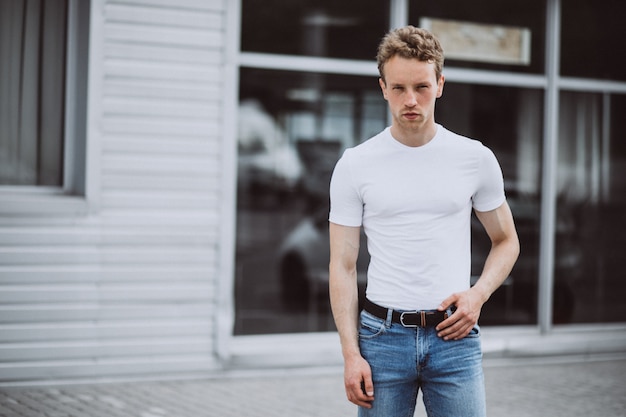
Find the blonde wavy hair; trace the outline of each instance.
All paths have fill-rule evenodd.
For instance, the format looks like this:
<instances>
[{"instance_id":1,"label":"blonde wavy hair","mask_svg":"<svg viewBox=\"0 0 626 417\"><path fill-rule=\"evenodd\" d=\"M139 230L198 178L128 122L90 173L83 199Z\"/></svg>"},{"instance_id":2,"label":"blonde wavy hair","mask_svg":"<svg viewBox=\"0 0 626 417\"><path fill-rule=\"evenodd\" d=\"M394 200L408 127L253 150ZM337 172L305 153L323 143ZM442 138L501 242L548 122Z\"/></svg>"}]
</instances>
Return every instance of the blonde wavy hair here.
<instances>
[{"instance_id":1,"label":"blonde wavy hair","mask_svg":"<svg viewBox=\"0 0 626 417\"><path fill-rule=\"evenodd\" d=\"M381 78L385 83L384 70L384 66L392 57L397 56L409 59L413 58L434 64L437 80L439 80L442 74L444 59L443 50L439 41L432 33L424 29L410 25L392 30L385 35L378 47L377 60L378 68Z\"/></svg>"}]
</instances>

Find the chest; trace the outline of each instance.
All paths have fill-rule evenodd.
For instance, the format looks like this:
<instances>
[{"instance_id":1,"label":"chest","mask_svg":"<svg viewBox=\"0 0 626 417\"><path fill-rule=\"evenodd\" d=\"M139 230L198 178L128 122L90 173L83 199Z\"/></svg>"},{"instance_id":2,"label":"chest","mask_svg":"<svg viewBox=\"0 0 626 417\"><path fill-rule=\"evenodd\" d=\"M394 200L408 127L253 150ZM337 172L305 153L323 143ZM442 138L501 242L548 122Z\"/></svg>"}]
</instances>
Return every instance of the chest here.
<instances>
[{"instance_id":1,"label":"chest","mask_svg":"<svg viewBox=\"0 0 626 417\"><path fill-rule=\"evenodd\" d=\"M422 214L429 217L438 217L466 210L471 204L471 198L475 191L477 182L476 177L477 166L474 160L454 153L446 155L399 155L386 159L384 163L374 163L370 166L362 184L361 195L363 200L365 217L376 216L392 217L396 216Z\"/></svg>"}]
</instances>

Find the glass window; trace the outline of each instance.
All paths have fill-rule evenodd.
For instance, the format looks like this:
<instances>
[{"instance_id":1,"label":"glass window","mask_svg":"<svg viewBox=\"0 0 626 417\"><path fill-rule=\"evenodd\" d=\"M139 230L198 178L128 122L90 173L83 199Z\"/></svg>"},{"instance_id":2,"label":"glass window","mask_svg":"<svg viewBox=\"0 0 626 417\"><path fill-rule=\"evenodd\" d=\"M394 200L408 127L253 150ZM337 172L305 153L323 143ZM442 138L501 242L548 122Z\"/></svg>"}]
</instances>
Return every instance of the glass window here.
<instances>
[{"instance_id":1,"label":"glass window","mask_svg":"<svg viewBox=\"0 0 626 417\"><path fill-rule=\"evenodd\" d=\"M514 215L522 250L520 257L509 277L484 306L481 316L481 324L493 325L537 323L538 259L539 255L541 146L543 111L543 92L538 90L450 83L446 83L443 96L437 103L437 121L454 132L480 140L494 152L502 167L508 203ZM472 283L480 276L491 243L475 216L472 220Z\"/></svg>"},{"instance_id":2,"label":"glass window","mask_svg":"<svg viewBox=\"0 0 626 417\"><path fill-rule=\"evenodd\" d=\"M237 232L235 296L236 306L235 334L279 333L333 330L334 326L330 313L328 298L328 189L331 172L342 151L376 134L386 126L387 107L375 77L365 77L265 70L242 68L240 79ZM362 285L367 263L366 245L362 245L363 251L358 262Z\"/></svg>"},{"instance_id":3,"label":"glass window","mask_svg":"<svg viewBox=\"0 0 626 417\"><path fill-rule=\"evenodd\" d=\"M0 185L38 185L61 186L63 182L65 69L66 61L66 34L67 0L52 0L43 2L12 1L0 3Z\"/></svg>"},{"instance_id":4,"label":"glass window","mask_svg":"<svg viewBox=\"0 0 626 417\"><path fill-rule=\"evenodd\" d=\"M327 190L330 173L342 149L375 135L386 126L387 104L382 98L375 78L243 69L241 75L239 182L236 295L236 334L313 331L333 330L334 326L328 308L327 287L328 247L327 224L328 199ZM437 106L438 121L453 131L479 139L495 152L502 166L508 198L515 216L524 249L522 256L505 285L494 294L483 310L482 324L523 324L536 322L539 243L539 202L543 92L539 90L448 83ZM475 280L480 273L490 244L480 224L474 218L472 272ZM358 268L363 291L368 258L364 244ZM273 161L260 165L261 160Z\"/></svg>"},{"instance_id":5,"label":"glass window","mask_svg":"<svg viewBox=\"0 0 626 417\"><path fill-rule=\"evenodd\" d=\"M624 41L626 37L626 29L623 22L626 11L626 2L619 0L599 0L591 2L563 2L562 17L561 73L566 76L608 79L626 81L626 61L623 57Z\"/></svg>"},{"instance_id":6,"label":"glass window","mask_svg":"<svg viewBox=\"0 0 626 417\"><path fill-rule=\"evenodd\" d=\"M626 282L622 259L626 250L626 238L622 231L626 229L626 126L623 116L626 111L626 95L620 95L562 92L561 97L561 116L560 125L557 234L555 263L557 267L555 274L557 294L561 298L555 298L555 311L566 310L577 323L626 321ZM567 274L557 268L562 265L576 265Z\"/></svg>"},{"instance_id":7,"label":"glass window","mask_svg":"<svg viewBox=\"0 0 626 417\"><path fill-rule=\"evenodd\" d=\"M242 0L242 30L241 39L242 51L354 59L375 60L377 44L388 28L389 20L389 0L360 0L357 8L353 2L326 0Z\"/></svg>"},{"instance_id":8,"label":"glass window","mask_svg":"<svg viewBox=\"0 0 626 417\"><path fill-rule=\"evenodd\" d=\"M449 0L444 2L428 1L410 1L409 23L416 26L420 26L424 19L438 19L453 22L462 22L471 24L463 28L455 27L453 41L456 45L450 45L451 50L453 46L458 47L458 42L463 42L467 44L459 49L476 47L476 56L480 55L481 45L490 53L504 42L503 38L493 38L506 35L507 29L526 29L530 37L528 62L521 64L493 63L485 62L477 58L456 59L447 55L446 60L447 65L456 67L512 71L526 73L544 73L545 29L545 15L546 5L545 0L533 0L521 2L509 2L498 0L489 0L477 2L470 2L462 0ZM443 34L439 33L433 27L433 31L442 41L445 55L447 49L443 39ZM501 50L504 57L508 54L506 48Z\"/></svg>"}]
</instances>

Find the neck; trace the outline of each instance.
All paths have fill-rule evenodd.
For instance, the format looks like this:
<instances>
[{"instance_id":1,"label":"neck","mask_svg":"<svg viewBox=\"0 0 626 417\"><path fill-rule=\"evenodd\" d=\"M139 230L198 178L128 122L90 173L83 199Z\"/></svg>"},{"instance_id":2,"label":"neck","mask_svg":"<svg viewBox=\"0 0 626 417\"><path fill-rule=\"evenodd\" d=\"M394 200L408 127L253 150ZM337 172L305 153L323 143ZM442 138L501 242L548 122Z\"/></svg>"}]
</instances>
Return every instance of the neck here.
<instances>
[{"instance_id":1,"label":"neck","mask_svg":"<svg viewBox=\"0 0 626 417\"><path fill-rule=\"evenodd\" d=\"M407 146L412 147L417 147L422 146L428 143L433 139L437 132L437 127L435 123L416 130L403 129L395 125L391 125L391 133L394 139Z\"/></svg>"}]
</instances>

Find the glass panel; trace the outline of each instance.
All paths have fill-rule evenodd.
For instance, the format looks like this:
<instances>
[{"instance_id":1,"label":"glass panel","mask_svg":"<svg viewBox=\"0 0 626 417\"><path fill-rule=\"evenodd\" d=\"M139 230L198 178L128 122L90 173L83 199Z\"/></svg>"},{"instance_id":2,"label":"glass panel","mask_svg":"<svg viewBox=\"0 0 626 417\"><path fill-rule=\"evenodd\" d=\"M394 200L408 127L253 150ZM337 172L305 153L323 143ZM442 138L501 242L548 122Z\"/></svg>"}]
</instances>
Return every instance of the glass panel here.
<instances>
[{"instance_id":1,"label":"glass panel","mask_svg":"<svg viewBox=\"0 0 626 417\"><path fill-rule=\"evenodd\" d=\"M374 135L386 127L387 107L379 88L377 78L251 69L242 68L240 82L238 185L236 269L236 313L235 334L252 334L334 330L328 302L328 189L331 172L342 150ZM367 262L366 245L362 245L363 251L359 259L359 270L363 278Z\"/></svg>"},{"instance_id":2,"label":"glass panel","mask_svg":"<svg viewBox=\"0 0 626 417\"><path fill-rule=\"evenodd\" d=\"M623 21L626 14L626 2L619 0L599 0L591 2L563 2L562 17L561 73L566 76L585 77L626 81L626 61L623 57L623 47L626 31Z\"/></svg>"},{"instance_id":3,"label":"glass panel","mask_svg":"<svg viewBox=\"0 0 626 417\"><path fill-rule=\"evenodd\" d=\"M539 90L447 83L442 97L437 104L437 121L451 130L463 135L480 140L496 154L503 171L508 202L513 212L522 248L521 255L510 276L502 287L495 292L483 309L481 316L481 324L497 325L504 324L524 324L536 322L539 231L539 212L543 92ZM478 220L473 217L472 228L472 280L478 279L490 246L490 242Z\"/></svg>"},{"instance_id":4,"label":"glass panel","mask_svg":"<svg viewBox=\"0 0 626 417\"><path fill-rule=\"evenodd\" d=\"M354 2L327 0L242 0L242 26L241 43L243 51L296 55L300 55L369 60L375 59L378 42L387 30L389 22L389 0L360 0L357 8Z\"/></svg>"},{"instance_id":5,"label":"glass panel","mask_svg":"<svg viewBox=\"0 0 626 417\"><path fill-rule=\"evenodd\" d=\"M559 151L559 195L557 231L556 265L576 265L566 274L558 270L555 275L557 291L565 286L569 289L562 297L555 299L559 311L571 311L573 321L579 323L626 321L626 274L623 267L623 260L626 249L626 185L626 123L623 116L626 112L626 95L617 95L564 92L561 96L560 144ZM563 229L569 233L562 234Z\"/></svg>"},{"instance_id":6,"label":"glass panel","mask_svg":"<svg viewBox=\"0 0 626 417\"><path fill-rule=\"evenodd\" d=\"M67 0L53 0L44 2L0 2L0 184L23 185L62 185L64 95L66 32L66 14Z\"/></svg>"},{"instance_id":7,"label":"glass panel","mask_svg":"<svg viewBox=\"0 0 626 417\"><path fill-rule=\"evenodd\" d=\"M532 0L521 2L513 2L497 0L490 0L475 2L460 0L448 0L444 2L430 1L410 1L409 22L416 26L420 26L422 18L432 18L486 25L491 25L530 29L530 63L517 65L487 63L476 61L455 59L447 57L447 65L457 67L511 71L527 73L542 73L544 69L545 20L546 8L545 0ZM489 50L493 49L493 39L487 40L480 37L485 34L473 28L464 28L469 32L462 34L456 33L455 36L461 36L476 47L482 43L488 42L483 46ZM493 33L498 34L503 32L496 29ZM444 46L444 55L447 50Z\"/></svg>"}]
</instances>

